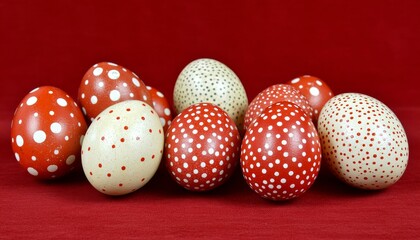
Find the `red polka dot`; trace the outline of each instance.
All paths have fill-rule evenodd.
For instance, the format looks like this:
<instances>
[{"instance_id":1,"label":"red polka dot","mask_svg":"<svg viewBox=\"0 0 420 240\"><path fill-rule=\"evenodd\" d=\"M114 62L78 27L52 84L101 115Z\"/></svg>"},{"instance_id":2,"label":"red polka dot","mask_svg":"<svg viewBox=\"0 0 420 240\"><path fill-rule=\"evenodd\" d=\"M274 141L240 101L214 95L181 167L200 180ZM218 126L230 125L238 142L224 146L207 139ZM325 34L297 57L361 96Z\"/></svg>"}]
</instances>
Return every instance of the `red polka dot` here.
<instances>
[{"instance_id":1,"label":"red polka dot","mask_svg":"<svg viewBox=\"0 0 420 240\"><path fill-rule=\"evenodd\" d=\"M154 159L155 157L155 155L151 155L153 156L150 158Z\"/></svg>"},{"instance_id":2,"label":"red polka dot","mask_svg":"<svg viewBox=\"0 0 420 240\"><path fill-rule=\"evenodd\" d=\"M127 167L123 166L120 168L124 171L126 168Z\"/></svg>"},{"instance_id":3,"label":"red polka dot","mask_svg":"<svg viewBox=\"0 0 420 240\"><path fill-rule=\"evenodd\" d=\"M145 120L145 117L143 116L142 115L141 120Z\"/></svg>"},{"instance_id":4,"label":"red polka dot","mask_svg":"<svg viewBox=\"0 0 420 240\"><path fill-rule=\"evenodd\" d=\"M141 181L144 182L145 180L145 178L142 178Z\"/></svg>"},{"instance_id":5,"label":"red polka dot","mask_svg":"<svg viewBox=\"0 0 420 240\"><path fill-rule=\"evenodd\" d=\"M113 145L112 144L112 148L115 148L117 146Z\"/></svg>"},{"instance_id":6,"label":"red polka dot","mask_svg":"<svg viewBox=\"0 0 420 240\"><path fill-rule=\"evenodd\" d=\"M118 185L121 187L124 185L121 183Z\"/></svg>"},{"instance_id":7,"label":"red polka dot","mask_svg":"<svg viewBox=\"0 0 420 240\"><path fill-rule=\"evenodd\" d=\"M127 108L126 111L128 111L128 112L132 110L129 108Z\"/></svg>"},{"instance_id":8,"label":"red polka dot","mask_svg":"<svg viewBox=\"0 0 420 240\"><path fill-rule=\"evenodd\" d=\"M116 120L120 120L120 119L119 115L117 118L116 116Z\"/></svg>"},{"instance_id":9,"label":"red polka dot","mask_svg":"<svg viewBox=\"0 0 420 240\"><path fill-rule=\"evenodd\" d=\"M149 132L152 133L152 129L149 129Z\"/></svg>"},{"instance_id":10,"label":"red polka dot","mask_svg":"<svg viewBox=\"0 0 420 240\"><path fill-rule=\"evenodd\" d=\"M128 126L124 126L124 130L128 130Z\"/></svg>"},{"instance_id":11,"label":"red polka dot","mask_svg":"<svg viewBox=\"0 0 420 240\"><path fill-rule=\"evenodd\" d=\"M93 175L93 173L91 172L88 173L91 175Z\"/></svg>"},{"instance_id":12,"label":"red polka dot","mask_svg":"<svg viewBox=\"0 0 420 240\"><path fill-rule=\"evenodd\" d=\"M109 113L113 113L113 110L110 110Z\"/></svg>"},{"instance_id":13,"label":"red polka dot","mask_svg":"<svg viewBox=\"0 0 420 240\"><path fill-rule=\"evenodd\" d=\"M108 172L107 177L111 177L111 173L109 173Z\"/></svg>"},{"instance_id":14,"label":"red polka dot","mask_svg":"<svg viewBox=\"0 0 420 240\"><path fill-rule=\"evenodd\" d=\"M90 149L92 148L88 147L88 151L90 151Z\"/></svg>"},{"instance_id":15,"label":"red polka dot","mask_svg":"<svg viewBox=\"0 0 420 240\"><path fill-rule=\"evenodd\" d=\"M105 137L103 136L102 135L101 140L104 141Z\"/></svg>"},{"instance_id":16,"label":"red polka dot","mask_svg":"<svg viewBox=\"0 0 420 240\"><path fill-rule=\"evenodd\" d=\"M146 161L145 160L145 158L143 157L139 160L142 162Z\"/></svg>"},{"instance_id":17,"label":"red polka dot","mask_svg":"<svg viewBox=\"0 0 420 240\"><path fill-rule=\"evenodd\" d=\"M102 164L100 162L98 165L99 168L102 168Z\"/></svg>"},{"instance_id":18,"label":"red polka dot","mask_svg":"<svg viewBox=\"0 0 420 240\"><path fill-rule=\"evenodd\" d=\"M123 138L120 139L121 142L125 142L125 139Z\"/></svg>"}]
</instances>

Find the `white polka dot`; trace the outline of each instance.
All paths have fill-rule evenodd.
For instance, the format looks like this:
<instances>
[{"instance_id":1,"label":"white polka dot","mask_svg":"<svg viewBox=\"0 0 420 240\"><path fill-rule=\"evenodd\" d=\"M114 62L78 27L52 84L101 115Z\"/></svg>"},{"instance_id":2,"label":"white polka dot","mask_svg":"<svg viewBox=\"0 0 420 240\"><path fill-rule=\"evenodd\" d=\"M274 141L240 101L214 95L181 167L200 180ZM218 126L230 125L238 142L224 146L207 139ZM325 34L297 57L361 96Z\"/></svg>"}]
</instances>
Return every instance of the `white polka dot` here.
<instances>
[{"instance_id":1,"label":"white polka dot","mask_svg":"<svg viewBox=\"0 0 420 240\"><path fill-rule=\"evenodd\" d=\"M128 84L124 82L123 85L124 87L128 87Z\"/></svg>"},{"instance_id":2,"label":"white polka dot","mask_svg":"<svg viewBox=\"0 0 420 240\"><path fill-rule=\"evenodd\" d=\"M320 86L322 86L322 82L318 80L316 80L316 84Z\"/></svg>"},{"instance_id":3,"label":"white polka dot","mask_svg":"<svg viewBox=\"0 0 420 240\"><path fill-rule=\"evenodd\" d=\"M135 94L131 93L128 95L132 98L135 96L133 95Z\"/></svg>"},{"instance_id":4,"label":"white polka dot","mask_svg":"<svg viewBox=\"0 0 420 240\"><path fill-rule=\"evenodd\" d=\"M34 115L34 117L38 117L40 115L36 112L32 115Z\"/></svg>"},{"instance_id":5,"label":"white polka dot","mask_svg":"<svg viewBox=\"0 0 420 240\"><path fill-rule=\"evenodd\" d=\"M34 176L37 176L38 175L38 171L35 169L31 167L28 167L27 169L28 173L29 173Z\"/></svg>"},{"instance_id":6,"label":"white polka dot","mask_svg":"<svg viewBox=\"0 0 420 240\"><path fill-rule=\"evenodd\" d=\"M85 98L85 94L83 92L81 95L82 100L83 99Z\"/></svg>"},{"instance_id":7,"label":"white polka dot","mask_svg":"<svg viewBox=\"0 0 420 240\"><path fill-rule=\"evenodd\" d=\"M309 89L311 95L314 96L318 96L320 94L319 89L315 87L311 87L310 90Z\"/></svg>"},{"instance_id":8,"label":"white polka dot","mask_svg":"<svg viewBox=\"0 0 420 240\"><path fill-rule=\"evenodd\" d=\"M37 160L36 156L32 156L31 159L32 161L36 161Z\"/></svg>"},{"instance_id":9,"label":"white polka dot","mask_svg":"<svg viewBox=\"0 0 420 240\"><path fill-rule=\"evenodd\" d=\"M83 134L80 138L79 143L80 141L80 145L82 145L84 139L84 135Z\"/></svg>"},{"instance_id":10,"label":"white polka dot","mask_svg":"<svg viewBox=\"0 0 420 240\"><path fill-rule=\"evenodd\" d=\"M202 178L206 178L207 176L206 172L205 174L204 172L201 176Z\"/></svg>"},{"instance_id":11,"label":"white polka dot","mask_svg":"<svg viewBox=\"0 0 420 240\"><path fill-rule=\"evenodd\" d=\"M49 114L52 116L55 114L54 111L49 111Z\"/></svg>"},{"instance_id":12,"label":"white polka dot","mask_svg":"<svg viewBox=\"0 0 420 240\"><path fill-rule=\"evenodd\" d=\"M156 92L158 93L156 93L158 97L164 98L164 97L163 93L162 93L158 91Z\"/></svg>"},{"instance_id":13,"label":"white polka dot","mask_svg":"<svg viewBox=\"0 0 420 240\"><path fill-rule=\"evenodd\" d=\"M23 136L17 135L16 139L16 143L18 147L22 147L24 143L24 141L22 137Z\"/></svg>"},{"instance_id":14,"label":"white polka dot","mask_svg":"<svg viewBox=\"0 0 420 240\"><path fill-rule=\"evenodd\" d=\"M148 99L146 95L143 95L143 100L145 101L149 100Z\"/></svg>"},{"instance_id":15,"label":"white polka dot","mask_svg":"<svg viewBox=\"0 0 420 240\"><path fill-rule=\"evenodd\" d=\"M103 87L104 85L104 83L103 82L99 82L98 85L99 87Z\"/></svg>"},{"instance_id":16,"label":"white polka dot","mask_svg":"<svg viewBox=\"0 0 420 240\"><path fill-rule=\"evenodd\" d=\"M294 83L292 84L299 82L300 80L300 78L296 78L292 80L291 83Z\"/></svg>"},{"instance_id":17,"label":"white polka dot","mask_svg":"<svg viewBox=\"0 0 420 240\"><path fill-rule=\"evenodd\" d=\"M112 101L118 101L120 98L120 92L117 90L113 90L111 91L109 96Z\"/></svg>"},{"instance_id":18,"label":"white polka dot","mask_svg":"<svg viewBox=\"0 0 420 240\"><path fill-rule=\"evenodd\" d=\"M183 163L183 167L186 168L188 168L188 163L184 162L186 163Z\"/></svg>"},{"instance_id":19,"label":"white polka dot","mask_svg":"<svg viewBox=\"0 0 420 240\"><path fill-rule=\"evenodd\" d=\"M15 153L15 157L17 161L20 161L20 157L18 153Z\"/></svg>"},{"instance_id":20,"label":"white polka dot","mask_svg":"<svg viewBox=\"0 0 420 240\"><path fill-rule=\"evenodd\" d=\"M120 76L120 74L118 70L112 70L108 72L108 77L113 80L115 80L119 78Z\"/></svg>"},{"instance_id":21,"label":"white polka dot","mask_svg":"<svg viewBox=\"0 0 420 240\"><path fill-rule=\"evenodd\" d=\"M30 106L36 103L38 99L34 96L33 96L29 98L28 98L26 102L27 105Z\"/></svg>"},{"instance_id":22,"label":"white polka dot","mask_svg":"<svg viewBox=\"0 0 420 240\"><path fill-rule=\"evenodd\" d=\"M48 171L52 173L53 172L57 171L58 167L57 165L49 165L47 168Z\"/></svg>"},{"instance_id":23,"label":"white polka dot","mask_svg":"<svg viewBox=\"0 0 420 240\"><path fill-rule=\"evenodd\" d=\"M133 84L137 87L140 87L140 83L136 78L132 78L132 80Z\"/></svg>"},{"instance_id":24,"label":"white polka dot","mask_svg":"<svg viewBox=\"0 0 420 240\"><path fill-rule=\"evenodd\" d=\"M85 80L85 85L88 85L89 84L89 80Z\"/></svg>"},{"instance_id":25,"label":"white polka dot","mask_svg":"<svg viewBox=\"0 0 420 240\"><path fill-rule=\"evenodd\" d=\"M166 122L167 121L163 118L160 118L161 125L164 126L165 126Z\"/></svg>"},{"instance_id":26,"label":"white polka dot","mask_svg":"<svg viewBox=\"0 0 420 240\"><path fill-rule=\"evenodd\" d=\"M99 99L95 96L92 96L91 99L90 98L92 104L96 104L98 100Z\"/></svg>"},{"instance_id":27,"label":"white polka dot","mask_svg":"<svg viewBox=\"0 0 420 240\"><path fill-rule=\"evenodd\" d=\"M64 139L66 140L64 141L66 141L70 140L69 139L68 135L67 137L66 135Z\"/></svg>"},{"instance_id":28,"label":"white polka dot","mask_svg":"<svg viewBox=\"0 0 420 240\"><path fill-rule=\"evenodd\" d=\"M164 114L168 116L170 116L171 112L170 109L166 108L164 110Z\"/></svg>"},{"instance_id":29,"label":"white polka dot","mask_svg":"<svg viewBox=\"0 0 420 240\"><path fill-rule=\"evenodd\" d=\"M54 149L54 154L57 155L59 154L59 150L57 148L55 151Z\"/></svg>"},{"instance_id":30,"label":"white polka dot","mask_svg":"<svg viewBox=\"0 0 420 240\"><path fill-rule=\"evenodd\" d=\"M55 122L51 124L50 127L51 131L54 133L60 133L62 129L62 127L59 123Z\"/></svg>"},{"instance_id":31,"label":"white polka dot","mask_svg":"<svg viewBox=\"0 0 420 240\"><path fill-rule=\"evenodd\" d=\"M46 135L44 131L40 130L36 131L33 135L33 140L37 143L43 143L46 139Z\"/></svg>"},{"instance_id":32,"label":"white polka dot","mask_svg":"<svg viewBox=\"0 0 420 240\"><path fill-rule=\"evenodd\" d=\"M100 67L96 68L95 68L93 72L93 73L95 76L99 76L103 71L104 70Z\"/></svg>"},{"instance_id":33,"label":"white polka dot","mask_svg":"<svg viewBox=\"0 0 420 240\"><path fill-rule=\"evenodd\" d=\"M75 155L70 155L66 160L66 164L69 165L73 164L74 163L76 158Z\"/></svg>"},{"instance_id":34,"label":"white polka dot","mask_svg":"<svg viewBox=\"0 0 420 240\"><path fill-rule=\"evenodd\" d=\"M109 62L106 64L113 66L119 66L117 64L110 62Z\"/></svg>"},{"instance_id":35,"label":"white polka dot","mask_svg":"<svg viewBox=\"0 0 420 240\"><path fill-rule=\"evenodd\" d=\"M57 104L63 107L67 106L67 101L66 100L62 98L58 98L57 100Z\"/></svg>"}]
</instances>

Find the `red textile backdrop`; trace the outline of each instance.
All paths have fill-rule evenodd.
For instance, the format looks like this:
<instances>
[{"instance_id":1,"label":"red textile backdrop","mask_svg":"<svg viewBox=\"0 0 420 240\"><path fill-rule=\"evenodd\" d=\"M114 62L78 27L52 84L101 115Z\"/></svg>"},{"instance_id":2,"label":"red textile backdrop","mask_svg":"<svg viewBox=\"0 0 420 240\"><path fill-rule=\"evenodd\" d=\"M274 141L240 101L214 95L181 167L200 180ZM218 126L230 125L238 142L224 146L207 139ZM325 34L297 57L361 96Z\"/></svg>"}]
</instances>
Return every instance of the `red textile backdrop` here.
<instances>
[{"instance_id":1,"label":"red textile backdrop","mask_svg":"<svg viewBox=\"0 0 420 240\"><path fill-rule=\"evenodd\" d=\"M43 238L179 238L303 238L307 239L322 238L385 238L400 239L420 237L420 208L419 165L420 129L417 122L420 117L419 89L416 85L420 63L420 0L325 1L79 1L47 0L43 1L1 0L0 6L0 75L2 92L0 96L1 137L0 150L0 239ZM239 170L226 185L207 193L189 193L173 183L164 171L160 171L143 189L124 197L107 197L93 189L81 173L53 182L36 181L20 167L14 158L10 145L10 124L14 111L20 100L36 86L51 85L61 88L75 98L81 78L90 66L100 61L112 61L136 72L146 84L159 88L172 102L172 90L179 73L191 60L204 57L214 58L226 64L238 74L251 101L259 91L275 83L282 83L304 74L316 75L327 82L335 93L358 92L373 96L388 105L399 117L408 135L411 152L407 172L397 184L384 191L368 192L351 188L339 182L323 171L312 188L297 200L281 203L273 203L262 199L248 188Z\"/></svg>"}]
</instances>

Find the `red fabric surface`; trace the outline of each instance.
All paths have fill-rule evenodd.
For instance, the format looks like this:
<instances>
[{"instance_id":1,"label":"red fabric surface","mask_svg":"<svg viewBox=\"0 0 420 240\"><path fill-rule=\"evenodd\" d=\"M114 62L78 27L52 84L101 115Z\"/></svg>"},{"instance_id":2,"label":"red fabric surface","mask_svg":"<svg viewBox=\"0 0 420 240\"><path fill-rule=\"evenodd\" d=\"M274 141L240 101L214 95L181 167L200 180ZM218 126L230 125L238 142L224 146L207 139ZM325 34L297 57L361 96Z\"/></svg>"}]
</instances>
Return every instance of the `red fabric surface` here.
<instances>
[{"instance_id":1,"label":"red fabric surface","mask_svg":"<svg viewBox=\"0 0 420 240\"><path fill-rule=\"evenodd\" d=\"M110 239L189 238L237 239L242 238L279 238L416 239L420 238L420 212L419 163L420 131L418 120L420 116L419 91L416 85L420 57L420 2L415 0L397 1L110 1L78 1L48 0L42 1L2 0L0 4L0 75L2 92L0 96L1 137L0 148L0 239L47 238L106 238ZM324 169L313 187L301 197L289 202L275 203L264 200L250 190L243 179L239 170L226 185L207 193L191 193L178 187L162 169L149 184L135 193L121 197L105 196L92 188L81 172L54 182L39 181L30 176L15 160L10 145L10 124L14 110L25 95L36 86L52 85L62 89L74 97L84 72L96 62L112 61L136 72L146 84L159 88L171 101L173 86L182 68L191 61L203 57L215 58L232 68L242 80L251 101L259 91L275 83L283 83L303 74L315 75L327 82L335 93L358 92L373 96L388 105L397 115L405 127L410 145L410 156L407 171L398 183L386 190L370 192L350 188L329 175Z\"/></svg>"}]
</instances>

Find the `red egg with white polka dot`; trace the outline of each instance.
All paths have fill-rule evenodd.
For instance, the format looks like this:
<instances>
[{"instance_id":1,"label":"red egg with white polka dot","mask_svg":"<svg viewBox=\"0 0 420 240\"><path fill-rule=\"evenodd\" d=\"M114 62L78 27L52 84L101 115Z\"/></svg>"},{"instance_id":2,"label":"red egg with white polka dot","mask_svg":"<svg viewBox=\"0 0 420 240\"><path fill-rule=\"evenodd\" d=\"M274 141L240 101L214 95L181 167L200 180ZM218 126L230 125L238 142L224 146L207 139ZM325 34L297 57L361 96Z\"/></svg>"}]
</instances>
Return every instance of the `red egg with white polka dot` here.
<instances>
[{"instance_id":1,"label":"red egg with white polka dot","mask_svg":"<svg viewBox=\"0 0 420 240\"><path fill-rule=\"evenodd\" d=\"M344 93L334 97L327 102L321 111L318 122L318 129L322 145L324 162L333 173L335 175L344 182L354 187L371 190L382 189L389 187L396 183L403 175L407 167L409 154L409 149L407 137L404 129L397 117L385 104L374 98L363 94L355 93Z\"/></svg>"},{"instance_id":2,"label":"red egg with white polka dot","mask_svg":"<svg viewBox=\"0 0 420 240\"><path fill-rule=\"evenodd\" d=\"M99 114L88 128L83 142L82 151L82 164L85 175L93 187L102 193L109 195L124 195L135 191L144 186L154 175L160 164L163 152L164 138L163 130L158 115L154 109L144 102L136 100L128 100L116 104L109 107Z\"/></svg>"},{"instance_id":3,"label":"red egg with white polka dot","mask_svg":"<svg viewBox=\"0 0 420 240\"><path fill-rule=\"evenodd\" d=\"M114 104L127 100L138 100L143 101L152 106L152 100L148 90L142 80L133 72L123 67L113 63L107 62L101 62L91 67L85 74L79 86L78 99L82 106L83 113L91 120L93 119L106 108Z\"/></svg>"},{"instance_id":4,"label":"red egg with white polka dot","mask_svg":"<svg viewBox=\"0 0 420 240\"><path fill-rule=\"evenodd\" d=\"M170 109L170 105L165 97L162 92L161 92L155 88L149 86L145 87L147 88L150 94L153 104L153 106L158 115L159 115L161 123L165 133L167 129L171 123L172 119L172 113Z\"/></svg>"},{"instance_id":5,"label":"red egg with white polka dot","mask_svg":"<svg viewBox=\"0 0 420 240\"><path fill-rule=\"evenodd\" d=\"M87 126L81 111L73 99L63 91L57 88L49 86L45 86L35 89L25 96L16 110L11 127L11 133L12 147L16 158L20 165L26 169L29 174L42 179L51 179L65 175L75 168L80 167L80 156L81 142L86 131Z\"/></svg>"},{"instance_id":6,"label":"red egg with white polka dot","mask_svg":"<svg viewBox=\"0 0 420 240\"><path fill-rule=\"evenodd\" d=\"M269 87L264 90L257 95L250 104L245 115L244 126L246 130L258 116L268 107L273 104L278 102L285 101L291 102L299 106L309 117L313 118L313 110L308 101L298 90L291 86L286 84L277 84Z\"/></svg>"},{"instance_id":7,"label":"red egg with white polka dot","mask_svg":"<svg viewBox=\"0 0 420 240\"><path fill-rule=\"evenodd\" d=\"M229 117L225 111L215 105L208 103L201 103L190 106L180 113L174 120L168 129L165 143L166 163L167 168L172 176L180 186L192 191L205 191L213 189L223 184L233 173L238 161L240 152L240 136L234 121Z\"/></svg>"},{"instance_id":8,"label":"red egg with white polka dot","mask_svg":"<svg viewBox=\"0 0 420 240\"><path fill-rule=\"evenodd\" d=\"M251 124L242 141L240 161L244 178L251 189L264 198L272 200L286 200L298 197L309 189L314 182L320 170L321 158L321 147L317 132L310 118L301 108L294 104L289 102L280 102L272 105L264 110L260 116Z\"/></svg>"},{"instance_id":9,"label":"red egg with white polka dot","mask_svg":"<svg viewBox=\"0 0 420 240\"><path fill-rule=\"evenodd\" d=\"M297 89L305 96L313 110L314 115L313 118L316 121L322 108L328 100L334 96L330 88L324 81L319 78L313 76L307 75L302 76L292 80L288 83Z\"/></svg>"}]
</instances>

